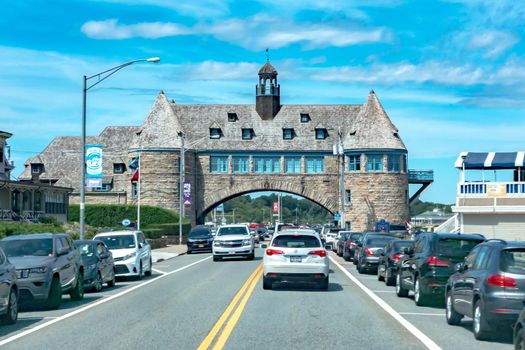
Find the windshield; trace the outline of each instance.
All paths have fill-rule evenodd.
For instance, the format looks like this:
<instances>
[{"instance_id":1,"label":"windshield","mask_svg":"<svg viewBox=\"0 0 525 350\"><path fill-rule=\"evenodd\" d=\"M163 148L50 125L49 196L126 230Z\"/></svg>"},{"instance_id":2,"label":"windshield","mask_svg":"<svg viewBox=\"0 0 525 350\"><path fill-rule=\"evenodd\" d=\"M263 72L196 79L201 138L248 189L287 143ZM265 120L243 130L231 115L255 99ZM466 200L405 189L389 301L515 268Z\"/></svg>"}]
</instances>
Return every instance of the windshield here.
<instances>
[{"instance_id":1,"label":"windshield","mask_svg":"<svg viewBox=\"0 0 525 350\"><path fill-rule=\"evenodd\" d=\"M219 230L217 234L218 236L233 235L248 235L249 233L246 227L220 227Z\"/></svg>"},{"instance_id":2,"label":"windshield","mask_svg":"<svg viewBox=\"0 0 525 350\"><path fill-rule=\"evenodd\" d=\"M389 236L381 236L377 237L369 237L366 242L366 245L370 247L382 247L386 246L387 243L396 238Z\"/></svg>"},{"instance_id":3,"label":"windshield","mask_svg":"<svg viewBox=\"0 0 525 350\"><path fill-rule=\"evenodd\" d=\"M502 271L517 274L525 275L525 249L521 248L523 249L519 249L505 250L501 251L500 262L500 267Z\"/></svg>"},{"instance_id":4,"label":"windshield","mask_svg":"<svg viewBox=\"0 0 525 350\"><path fill-rule=\"evenodd\" d=\"M482 241L474 240L468 240L462 239L450 238L448 239L440 239L437 244L437 251L439 255L444 256L458 258L462 258L466 257L471 250L478 244Z\"/></svg>"},{"instance_id":5,"label":"windshield","mask_svg":"<svg viewBox=\"0 0 525 350\"><path fill-rule=\"evenodd\" d=\"M98 236L96 239L104 242L109 249L128 249L136 247L135 240L133 235L116 235L114 236Z\"/></svg>"},{"instance_id":6,"label":"windshield","mask_svg":"<svg viewBox=\"0 0 525 350\"><path fill-rule=\"evenodd\" d=\"M94 255L94 246L90 244L84 243L86 244L75 244L80 252L82 256L90 257Z\"/></svg>"},{"instance_id":7,"label":"windshield","mask_svg":"<svg viewBox=\"0 0 525 350\"><path fill-rule=\"evenodd\" d=\"M205 229L194 229L196 230L192 230L189 234L189 237L198 237L207 236L211 236L211 232L209 230Z\"/></svg>"},{"instance_id":8,"label":"windshield","mask_svg":"<svg viewBox=\"0 0 525 350\"><path fill-rule=\"evenodd\" d=\"M2 241L0 244L3 249L5 253L9 257L34 256L53 256L53 242L52 238L43 238L41 239L26 239Z\"/></svg>"},{"instance_id":9,"label":"windshield","mask_svg":"<svg viewBox=\"0 0 525 350\"><path fill-rule=\"evenodd\" d=\"M320 247L320 242L317 238L312 236L294 235L283 235L275 238L272 244L273 247L277 247L300 248L307 248Z\"/></svg>"}]
</instances>

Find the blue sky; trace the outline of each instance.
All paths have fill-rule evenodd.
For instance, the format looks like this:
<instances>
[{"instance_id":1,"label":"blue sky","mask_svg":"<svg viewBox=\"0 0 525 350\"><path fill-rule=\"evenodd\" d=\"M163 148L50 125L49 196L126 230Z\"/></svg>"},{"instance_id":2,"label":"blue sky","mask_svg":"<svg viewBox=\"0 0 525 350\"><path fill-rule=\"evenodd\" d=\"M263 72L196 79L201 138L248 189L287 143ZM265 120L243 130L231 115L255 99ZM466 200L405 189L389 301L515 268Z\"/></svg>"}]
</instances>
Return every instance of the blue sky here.
<instances>
[{"instance_id":1,"label":"blue sky","mask_svg":"<svg viewBox=\"0 0 525 350\"><path fill-rule=\"evenodd\" d=\"M409 168L435 170L435 182L421 199L446 203L453 203L458 175L452 164L461 151L515 151L524 149L525 121L525 53L524 38L525 2L512 0L406 0L283 0L250 1L211 0L188 1L154 0L26 0L4 2L0 19L0 129L14 133L10 143L18 175L26 158L37 154L57 135L80 135L82 75L91 75L132 59L160 56L162 64L136 64L122 71L88 92L88 134L98 134L106 125L137 125L142 122L160 90L179 103L253 103L257 69L264 63L266 47L270 48L270 59L279 72L283 103L362 103L373 88L409 149Z\"/></svg>"}]
</instances>

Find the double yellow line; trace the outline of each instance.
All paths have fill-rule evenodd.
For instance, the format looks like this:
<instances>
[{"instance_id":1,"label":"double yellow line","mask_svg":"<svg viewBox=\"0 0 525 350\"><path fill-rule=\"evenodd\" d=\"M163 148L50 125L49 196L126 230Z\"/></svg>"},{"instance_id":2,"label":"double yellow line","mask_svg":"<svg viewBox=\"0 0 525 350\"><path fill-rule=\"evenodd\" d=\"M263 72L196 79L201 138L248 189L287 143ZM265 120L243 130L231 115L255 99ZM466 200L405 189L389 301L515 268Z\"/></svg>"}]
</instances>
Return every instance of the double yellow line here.
<instances>
[{"instance_id":1,"label":"double yellow line","mask_svg":"<svg viewBox=\"0 0 525 350\"><path fill-rule=\"evenodd\" d=\"M198 348L198 350L204 350L208 349L213 345L213 350L219 350L223 348L230 335L238 321L254 289L262 275L262 263L260 263L241 288L234 297L229 305ZM232 313L234 314L230 317Z\"/></svg>"}]
</instances>

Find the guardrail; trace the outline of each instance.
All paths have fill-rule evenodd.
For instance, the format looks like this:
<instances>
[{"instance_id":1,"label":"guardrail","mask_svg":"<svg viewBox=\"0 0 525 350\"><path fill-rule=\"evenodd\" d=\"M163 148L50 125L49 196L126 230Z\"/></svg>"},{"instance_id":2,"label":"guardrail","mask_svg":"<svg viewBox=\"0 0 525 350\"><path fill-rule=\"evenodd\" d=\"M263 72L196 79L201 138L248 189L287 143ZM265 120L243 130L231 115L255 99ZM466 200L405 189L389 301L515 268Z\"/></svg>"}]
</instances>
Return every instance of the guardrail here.
<instances>
[{"instance_id":1,"label":"guardrail","mask_svg":"<svg viewBox=\"0 0 525 350\"><path fill-rule=\"evenodd\" d=\"M433 182L434 178L434 171L432 170L408 170L408 176L409 182Z\"/></svg>"}]
</instances>

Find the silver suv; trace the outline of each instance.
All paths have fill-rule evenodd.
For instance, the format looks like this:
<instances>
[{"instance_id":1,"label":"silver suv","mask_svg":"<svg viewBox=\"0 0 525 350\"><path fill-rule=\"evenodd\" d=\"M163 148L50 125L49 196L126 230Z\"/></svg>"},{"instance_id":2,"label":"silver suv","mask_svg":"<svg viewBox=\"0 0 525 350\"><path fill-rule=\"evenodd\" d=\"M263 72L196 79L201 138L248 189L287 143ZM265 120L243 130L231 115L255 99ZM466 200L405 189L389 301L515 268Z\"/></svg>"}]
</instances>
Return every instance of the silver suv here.
<instances>
[{"instance_id":1,"label":"silver suv","mask_svg":"<svg viewBox=\"0 0 525 350\"><path fill-rule=\"evenodd\" d=\"M247 225L224 225L220 226L214 239L212 249L214 261L218 261L225 257L245 256L249 260L254 260L254 241L253 237L250 233Z\"/></svg>"},{"instance_id":2,"label":"silver suv","mask_svg":"<svg viewBox=\"0 0 525 350\"><path fill-rule=\"evenodd\" d=\"M69 293L72 300L82 300L84 295L83 284L83 268L79 251L75 247L71 239L65 234L41 233L43 234L33 234L10 236L1 240L0 245L11 263L15 266L17 275L20 302L44 302L45 306L52 309L57 309L60 305L63 293Z\"/></svg>"}]
</instances>

